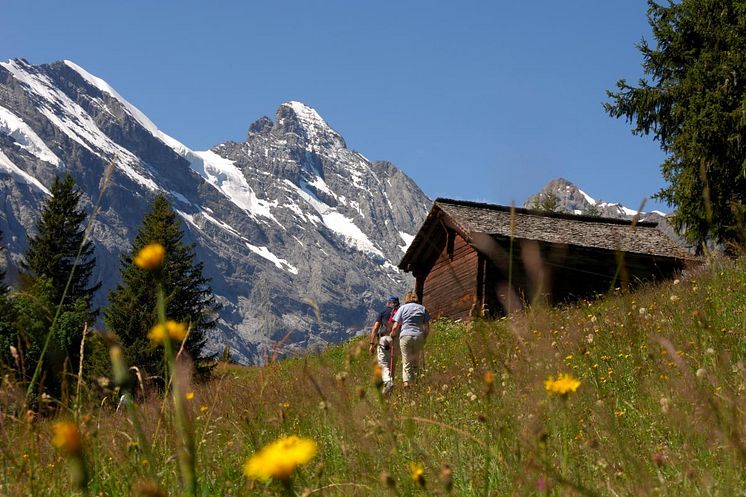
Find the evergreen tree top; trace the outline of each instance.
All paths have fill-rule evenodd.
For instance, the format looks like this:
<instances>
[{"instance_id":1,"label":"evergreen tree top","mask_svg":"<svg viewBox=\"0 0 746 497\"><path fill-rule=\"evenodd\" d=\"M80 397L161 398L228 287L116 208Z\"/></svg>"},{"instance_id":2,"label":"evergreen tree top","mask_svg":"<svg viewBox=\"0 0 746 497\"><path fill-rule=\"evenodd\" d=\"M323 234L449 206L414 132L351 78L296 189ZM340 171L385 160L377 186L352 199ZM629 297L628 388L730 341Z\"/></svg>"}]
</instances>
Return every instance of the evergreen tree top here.
<instances>
[{"instance_id":1,"label":"evergreen tree top","mask_svg":"<svg viewBox=\"0 0 746 497\"><path fill-rule=\"evenodd\" d=\"M198 364L205 359L203 349L207 339L206 333L216 326L216 316L220 307L213 295L209 280L203 276L203 263L196 260L195 245L184 243L181 223L165 196L159 194L154 200L150 210L145 216L133 242L132 251L122 256L120 267L121 282L109 295L109 305L104 311L106 327L116 333L125 347L130 362L155 373L159 370L162 357L147 338L148 330L157 323L156 297L159 287L163 290L166 303L166 315L168 319L190 324L190 331L184 348ZM134 256L144 247L153 243L160 243L165 250L162 266L156 270L144 270L133 263Z\"/></svg>"},{"instance_id":2,"label":"evergreen tree top","mask_svg":"<svg viewBox=\"0 0 746 497\"><path fill-rule=\"evenodd\" d=\"M56 296L60 299L71 274L73 275L65 300L66 304L73 304L79 297L89 301L102 284L96 283L90 286L90 280L95 267L94 244L85 237L85 221L87 216L83 209L79 207L82 193L75 188L75 180L67 173L63 178L56 177L51 188L51 195L43 207L35 228L36 233L28 236L28 246L22 266L34 278L50 278Z\"/></svg>"},{"instance_id":3,"label":"evergreen tree top","mask_svg":"<svg viewBox=\"0 0 746 497\"><path fill-rule=\"evenodd\" d=\"M700 247L709 240L728 244L744 242L744 219L746 212L746 139L746 77L746 4L741 0L682 0L661 5L652 0L648 0L648 19L655 41L653 45L644 40L638 46L643 58L643 68L649 79L641 79L636 87L622 79L617 83L618 91L608 93L611 101L605 104L606 111L613 117L625 117L633 126L632 133L653 136L667 156L660 169L668 184L656 196L677 208L671 219L673 226L690 241Z\"/></svg>"}]
</instances>

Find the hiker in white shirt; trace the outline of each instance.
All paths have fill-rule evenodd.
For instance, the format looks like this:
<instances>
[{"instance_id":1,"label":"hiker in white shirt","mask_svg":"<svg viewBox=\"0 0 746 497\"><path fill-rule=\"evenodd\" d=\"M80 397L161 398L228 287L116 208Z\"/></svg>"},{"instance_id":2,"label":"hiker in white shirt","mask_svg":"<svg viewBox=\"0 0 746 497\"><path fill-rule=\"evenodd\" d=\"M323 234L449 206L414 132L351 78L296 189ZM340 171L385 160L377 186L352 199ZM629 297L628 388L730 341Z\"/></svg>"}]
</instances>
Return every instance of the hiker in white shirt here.
<instances>
[{"instance_id":1,"label":"hiker in white shirt","mask_svg":"<svg viewBox=\"0 0 746 497\"><path fill-rule=\"evenodd\" d=\"M430 317L425 307L418 303L417 294L409 291L404 297L404 303L394 317L394 324L391 335L398 338L402 356L402 375L405 388L415 380L422 366L425 341L430 331Z\"/></svg>"}]
</instances>

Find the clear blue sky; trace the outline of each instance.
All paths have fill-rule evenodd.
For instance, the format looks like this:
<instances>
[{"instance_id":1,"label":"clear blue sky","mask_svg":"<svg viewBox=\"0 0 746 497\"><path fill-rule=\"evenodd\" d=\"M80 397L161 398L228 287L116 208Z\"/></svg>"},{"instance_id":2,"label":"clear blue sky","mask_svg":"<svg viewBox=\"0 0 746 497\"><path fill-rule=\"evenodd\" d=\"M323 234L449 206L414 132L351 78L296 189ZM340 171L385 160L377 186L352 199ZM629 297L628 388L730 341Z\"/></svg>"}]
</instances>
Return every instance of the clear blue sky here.
<instances>
[{"instance_id":1,"label":"clear blue sky","mask_svg":"<svg viewBox=\"0 0 746 497\"><path fill-rule=\"evenodd\" d=\"M413 178L432 199L439 196L518 205L552 178L565 177L596 198L621 202L634 208L664 185L659 168L663 155L652 139L632 136L626 123L610 118L603 112L602 103L619 78L636 81L642 74L636 43L649 36L645 0L589 0L520 2L501 0L473 2L316 0L266 1L129 0L125 1L0 0L0 59L23 57L36 64L68 58L108 82L167 133L200 151L227 140L242 140L251 122L263 115L273 116L280 102L297 99L315 108L346 140L349 146L374 160L389 159ZM646 208L668 209L663 205L648 203Z\"/></svg>"}]
</instances>

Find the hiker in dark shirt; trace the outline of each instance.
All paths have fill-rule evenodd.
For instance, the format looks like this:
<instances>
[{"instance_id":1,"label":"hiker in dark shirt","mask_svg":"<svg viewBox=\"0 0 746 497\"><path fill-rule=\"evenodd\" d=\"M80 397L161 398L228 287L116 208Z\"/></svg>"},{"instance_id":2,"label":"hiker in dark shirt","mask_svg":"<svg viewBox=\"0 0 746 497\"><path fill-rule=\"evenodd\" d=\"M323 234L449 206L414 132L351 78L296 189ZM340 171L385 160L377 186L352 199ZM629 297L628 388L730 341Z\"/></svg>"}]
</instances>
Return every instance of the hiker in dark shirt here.
<instances>
[{"instance_id":1,"label":"hiker in dark shirt","mask_svg":"<svg viewBox=\"0 0 746 497\"><path fill-rule=\"evenodd\" d=\"M395 358L394 350L398 348L398 340L394 340L390 335L394 323L393 318L399 307L399 299L395 296L390 296L387 301L386 308L380 312L371 330L369 352L372 354L376 354L378 363L381 368L383 385L382 389L383 393L388 393L393 387L394 358Z\"/></svg>"}]
</instances>

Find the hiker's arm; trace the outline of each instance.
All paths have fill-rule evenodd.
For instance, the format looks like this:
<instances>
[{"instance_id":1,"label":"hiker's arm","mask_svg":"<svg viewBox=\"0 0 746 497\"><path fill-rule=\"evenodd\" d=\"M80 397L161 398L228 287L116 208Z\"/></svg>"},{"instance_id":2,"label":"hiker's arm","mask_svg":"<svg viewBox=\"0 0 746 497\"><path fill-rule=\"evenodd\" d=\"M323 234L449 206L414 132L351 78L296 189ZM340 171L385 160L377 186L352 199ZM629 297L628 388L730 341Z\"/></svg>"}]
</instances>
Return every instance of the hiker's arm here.
<instances>
[{"instance_id":1,"label":"hiker's arm","mask_svg":"<svg viewBox=\"0 0 746 497\"><path fill-rule=\"evenodd\" d=\"M393 337L394 337L398 336L400 328L401 328L401 323L399 322L395 322L392 329L390 336Z\"/></svg>"},{"instance_id":2,"label":"hiker's arm","mask_svg":"<svg viewBox=\"0 0 746 497\"><path fill-rule=\"evenodd\" d=\"M372 354L374 352L376 343L377 343L377 334L379 329L381 325L381 322L377 320L374 324L371 330L370 337L369 350Z\"/></svg>"},{"instance_id":3,"label":"hiker's arm","mask_svg":"<svg viewBox=\"0 0 746 497\"><path fill-rule=\"evenodd\" d=\"M430 323L431 322L427 321L423 323L422 329L424 336L424 337L426 340L430 332Z\"/></svg>"}]
</instances>

